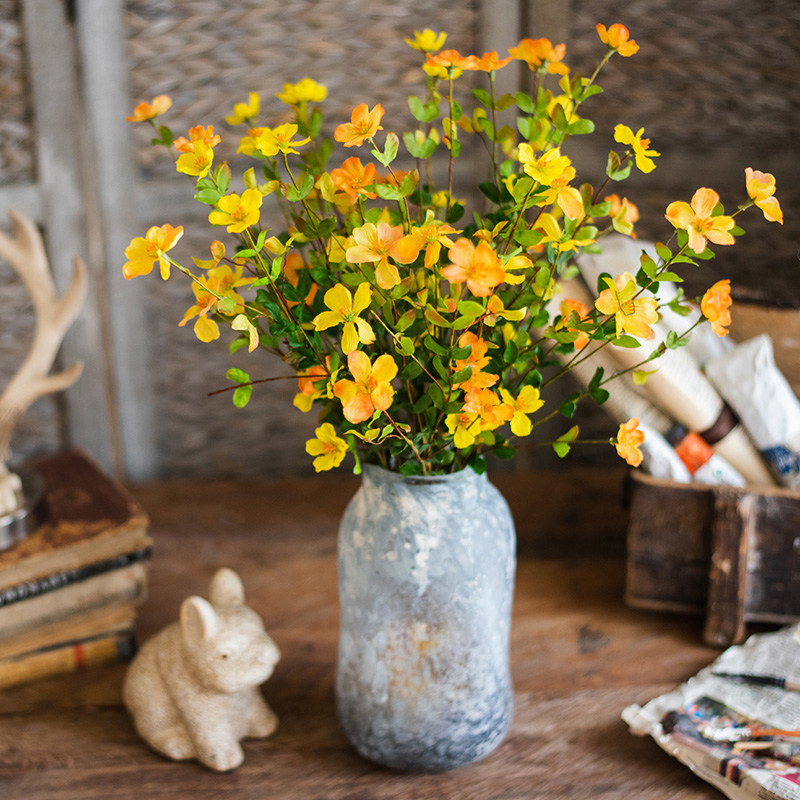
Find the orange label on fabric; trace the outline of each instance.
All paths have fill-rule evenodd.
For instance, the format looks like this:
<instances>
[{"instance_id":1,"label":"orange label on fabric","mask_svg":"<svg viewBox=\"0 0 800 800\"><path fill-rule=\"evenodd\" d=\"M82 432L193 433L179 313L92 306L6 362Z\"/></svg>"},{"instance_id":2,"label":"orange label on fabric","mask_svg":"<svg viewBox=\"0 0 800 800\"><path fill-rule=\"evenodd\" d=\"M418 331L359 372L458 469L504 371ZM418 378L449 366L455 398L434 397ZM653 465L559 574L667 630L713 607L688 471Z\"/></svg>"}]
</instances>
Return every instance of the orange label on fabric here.
<instances>
[{"instance_id":1,"label":"orange label on fabric","mask_svg":"<svg viewBox=\"0 0 800 800\"><path fill-rule=\"evenodd\" d=\"M696 433L690 432L685 437L674 449L692 475L709 460L715 451Z\"/></svg>"}]
</instances>

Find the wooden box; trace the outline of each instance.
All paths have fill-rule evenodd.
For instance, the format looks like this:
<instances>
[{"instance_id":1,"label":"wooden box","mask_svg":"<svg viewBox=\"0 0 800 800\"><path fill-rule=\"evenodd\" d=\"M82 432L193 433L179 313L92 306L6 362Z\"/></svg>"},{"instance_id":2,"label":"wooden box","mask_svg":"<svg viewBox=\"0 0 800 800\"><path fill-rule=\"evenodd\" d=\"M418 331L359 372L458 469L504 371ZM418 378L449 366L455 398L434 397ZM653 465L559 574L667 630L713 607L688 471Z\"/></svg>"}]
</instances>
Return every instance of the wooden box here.
<instances>
[{"instance_id":1,"label":"wooden box","mask_svg":"<svg viewBox=\"0 0 800 800\"><path fill-rule=\"evenodd\" d=\"M635 607L659 610L700 612L706 615L704 639L713 646L727 646L745 639L747 622L784 623L800 619L800 492L771 487L734 487L678 484L633 471L631 481L626 588L626 602Z\"/></svg>"}]
</instances>

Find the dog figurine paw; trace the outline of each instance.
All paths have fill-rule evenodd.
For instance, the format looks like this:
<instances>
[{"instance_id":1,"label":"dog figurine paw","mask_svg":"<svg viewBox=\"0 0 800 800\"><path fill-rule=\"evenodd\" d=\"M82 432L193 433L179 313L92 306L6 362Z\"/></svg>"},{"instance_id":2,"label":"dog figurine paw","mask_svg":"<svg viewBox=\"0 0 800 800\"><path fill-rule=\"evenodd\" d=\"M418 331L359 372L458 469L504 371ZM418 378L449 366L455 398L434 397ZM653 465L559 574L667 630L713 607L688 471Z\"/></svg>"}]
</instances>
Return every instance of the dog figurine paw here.
<instances>
[{"instance_id":1,"label":"dog figurine paw","mask_svg":"<svg viewBox=\"0 0 800 800\"><path fill-rule=\"evenodd\" d=\"M210 587L210 602L198 596L188 597L181 606L180 621L168 626L144 644L127 671L123 688L124 703L131 714L138 734L155 750L174 760L196 759L212 770L223 772L237 769L245 758L239 741L245 738L265 738L277 728L277 717L265 702L257 687L270 677L281 654L265 630L261 618L245 604L244 589L240 578L232 569L222 568L214 575Z\"/></svg>"}]
</instances>

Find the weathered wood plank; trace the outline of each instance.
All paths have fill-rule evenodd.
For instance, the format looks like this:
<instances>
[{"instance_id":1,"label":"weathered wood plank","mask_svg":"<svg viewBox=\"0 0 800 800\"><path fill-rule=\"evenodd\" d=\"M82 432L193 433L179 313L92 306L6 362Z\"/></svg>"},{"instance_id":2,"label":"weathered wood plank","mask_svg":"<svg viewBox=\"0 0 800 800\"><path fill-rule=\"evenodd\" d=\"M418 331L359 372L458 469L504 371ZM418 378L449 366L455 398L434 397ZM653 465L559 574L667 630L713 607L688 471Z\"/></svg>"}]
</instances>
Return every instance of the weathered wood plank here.
<instances>
[{"instance_id":1,"label":"weathered wood plank","mask_svg":"<svg viewBox=\"0 0 800 800\"><path fill-rule=\"evenodd\" d=\"M88 260L87 230L80 140L82 127L80 120L74 49L70 26L65 14L66 4L49 0L26 0L21 4L37 131L37 165L41 202L41 216L50 263L57 284L62 290L69 282L72 272L71 260L76 254ZM114 469L116 459L112 447L112 406L108 393L111 379L103 345L104 333L100 312L103 299L98 286L103 277L90 267L90 288L83 310L66 335L60 353L65 364L83 360L84 369L80 380L65 393L70 444L87 449L106 469Z\"/></svg>"}]
</instances>

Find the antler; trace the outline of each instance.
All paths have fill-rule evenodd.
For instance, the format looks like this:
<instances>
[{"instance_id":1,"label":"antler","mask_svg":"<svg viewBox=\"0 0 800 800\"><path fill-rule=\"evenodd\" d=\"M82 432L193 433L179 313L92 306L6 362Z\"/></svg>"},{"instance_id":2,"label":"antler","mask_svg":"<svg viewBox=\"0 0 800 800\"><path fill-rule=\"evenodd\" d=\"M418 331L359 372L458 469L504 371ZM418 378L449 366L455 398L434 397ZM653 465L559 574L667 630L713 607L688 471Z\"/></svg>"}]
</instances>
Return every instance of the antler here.
<instances>
[{"instance_id":1,"label":"antler","mask_svg":"<svg viewBox=\"0 0 800 800\"><path fill-rule=\"evenodd\" d=\"M59 347L67 330L78 314L86 294L87 284L87 271L83 262L76 256L73 261L74 272L70 286L61 298L57 297L43 242L34 222L18 212L9 211L14 227L13 239L0 232L0 257L7 261L20 277L32 297L36 319L35 336L28 356L0 396L0 516L15 510L21 505L19 479L10 473L3 462L8 457L11 438L16 423L30 405L40 396L67 388L78 379L83 366L81 361L58 373L49 373Z\"/></svg>"}]
</instances>

